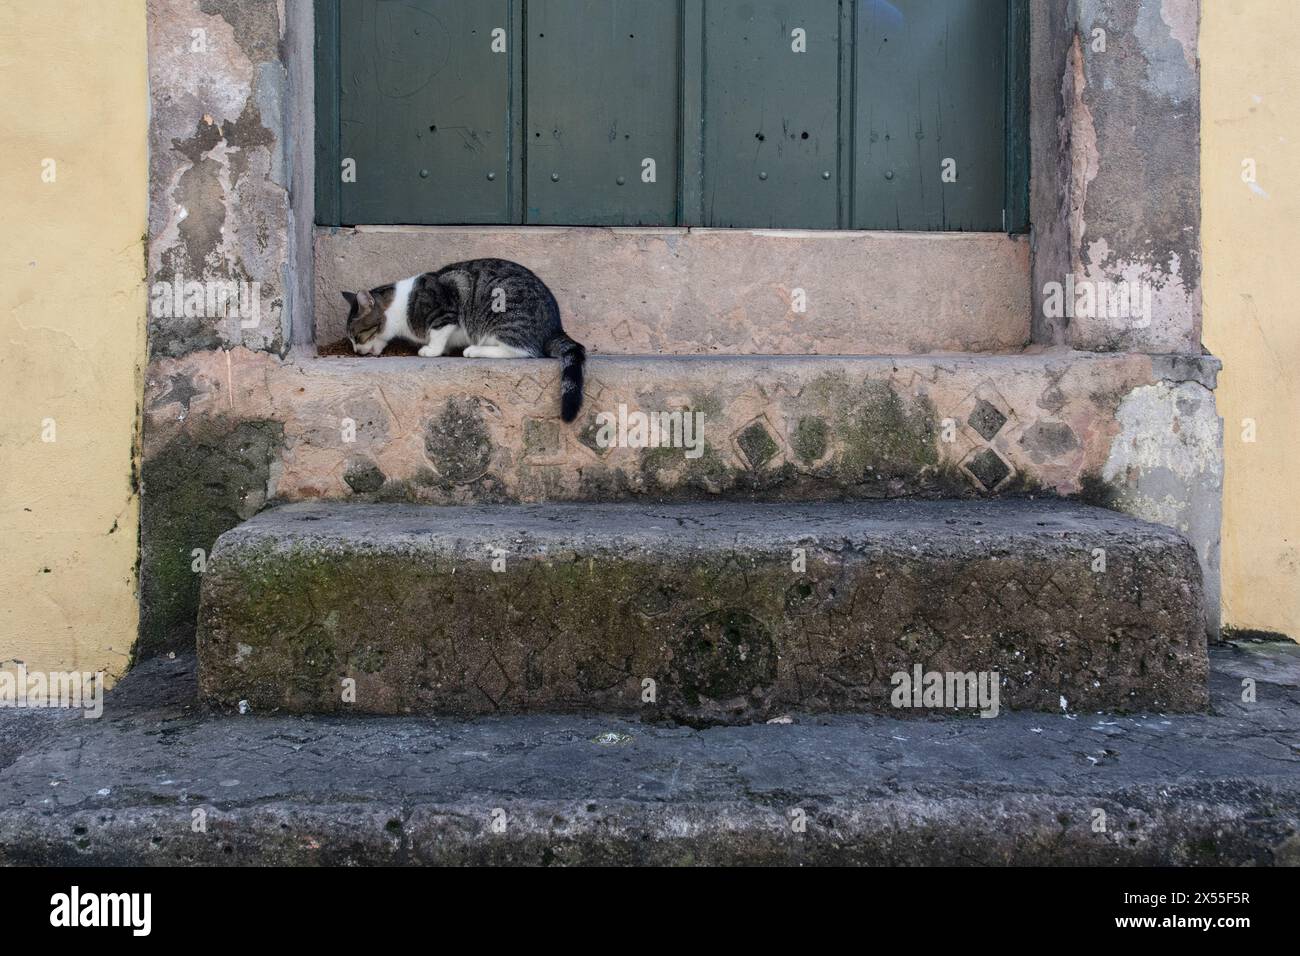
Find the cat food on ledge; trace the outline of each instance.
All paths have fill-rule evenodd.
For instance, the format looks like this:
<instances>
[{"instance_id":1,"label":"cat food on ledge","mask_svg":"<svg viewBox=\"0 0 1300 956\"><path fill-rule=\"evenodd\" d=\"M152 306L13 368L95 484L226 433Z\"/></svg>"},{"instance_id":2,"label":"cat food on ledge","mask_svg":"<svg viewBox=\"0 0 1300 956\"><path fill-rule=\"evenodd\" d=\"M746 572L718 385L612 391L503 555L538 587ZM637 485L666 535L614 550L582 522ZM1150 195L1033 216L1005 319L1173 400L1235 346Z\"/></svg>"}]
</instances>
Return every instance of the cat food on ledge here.
<instances>
[{"instance_id":1,"label":"cat food on ledge","mask_svg":"<svg viewBox=\"0 0 1300 956\"><path fill-rule=\"evenodd\" d=\"M344 338L334 342L317 346L317 354L321 357L358 357L349 339ZM418 355L419 346L414 344L396 340L392 341L380 357L414 357Z\"/></svg>"}]
</instances>

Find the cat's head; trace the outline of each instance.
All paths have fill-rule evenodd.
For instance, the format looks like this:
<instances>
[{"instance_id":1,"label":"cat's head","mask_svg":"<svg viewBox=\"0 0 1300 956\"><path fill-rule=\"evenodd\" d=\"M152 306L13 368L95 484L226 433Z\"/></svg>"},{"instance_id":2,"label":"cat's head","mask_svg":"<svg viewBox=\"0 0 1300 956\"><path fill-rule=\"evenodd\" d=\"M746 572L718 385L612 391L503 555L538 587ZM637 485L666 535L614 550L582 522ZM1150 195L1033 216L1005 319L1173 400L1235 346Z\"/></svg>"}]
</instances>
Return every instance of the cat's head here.
<instances>
[{"instance_id":1,"label":"cat's head","mask_svg":"<svg viewBox=\"0 0 1300 956\"><path fill-rule=\"evenodd\" d=\"M347 336L357 354L367 354L370 350L370 342L384 331L385 314L394 297L395 287L390 284L366 291L354 292L343 291L341 294L348 303L350 309L347 321Z\"/></svg>"}]
</instances>

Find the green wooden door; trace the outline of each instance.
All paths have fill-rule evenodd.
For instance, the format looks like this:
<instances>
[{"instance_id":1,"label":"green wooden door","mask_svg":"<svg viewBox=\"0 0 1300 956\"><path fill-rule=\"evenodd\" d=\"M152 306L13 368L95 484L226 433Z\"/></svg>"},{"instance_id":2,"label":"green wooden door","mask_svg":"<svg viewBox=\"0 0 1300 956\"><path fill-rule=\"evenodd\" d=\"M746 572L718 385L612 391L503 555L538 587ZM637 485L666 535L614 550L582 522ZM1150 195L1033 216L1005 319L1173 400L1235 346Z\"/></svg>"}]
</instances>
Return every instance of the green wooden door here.
<instances>
[{"instance_id":1,"label":"green wooden door","mask_svg":"<svg viewBox=\"0 0 1300 956\"><path fill-rule=\"evenodd\" d=\"M858 52L854 98L858 105L854 133L854 228L883 230L1001 230L1005 182L1005 100L1007 4L977 0L891 0L862 4L857 15L855 48Z\"/></svg>"},{"instance_id":2,"label":"green wooden door","mask_svg":"<svg viewBox=\"0 0 1300 956\"><path fill-rule=\"evenodd\" d=\"M493 50L493 29L507 29L511 20L510 0L340 0L339 7L338 58L338 182L340 219L348 223L507 223L513 221L510 192L512 165L512 57L508 37Z\"/></svg>"},{"instance_id":3,"label":"green wooden door","mask_svg":"<svg viewBox=\"0 0 1300 956\"><path fill-rule=\"evenodd\" d=\"M938 230L1022 230L1027 227L1027 0L317 0L317 217L322 224L407 223L507 223Z\"/></svg>"},{"instance_id":4,"label":"green wooden door","mask_svg":"<svg viewBox=\"0 0 1300 956\"><path fill-rule=\"evenodd\" d=\"M703 224L710 226L834 228L838 225L840 78L840 3L836 0L750 0L746 2L707 2L704 11L703 140Z\"/></svg>"},{"instance_id":5,"label":"green wooden door","mask_svg":"<svg viewBox=\"0 0 1300 956\"><path fill-rule=\"evenodd\" d=\"M671 225L677 221L680 8L677 2L623 2L607 0L530 0L527 13L527 169L526 174L527 222L544 224Z\"/></svg>"}]
</instances>

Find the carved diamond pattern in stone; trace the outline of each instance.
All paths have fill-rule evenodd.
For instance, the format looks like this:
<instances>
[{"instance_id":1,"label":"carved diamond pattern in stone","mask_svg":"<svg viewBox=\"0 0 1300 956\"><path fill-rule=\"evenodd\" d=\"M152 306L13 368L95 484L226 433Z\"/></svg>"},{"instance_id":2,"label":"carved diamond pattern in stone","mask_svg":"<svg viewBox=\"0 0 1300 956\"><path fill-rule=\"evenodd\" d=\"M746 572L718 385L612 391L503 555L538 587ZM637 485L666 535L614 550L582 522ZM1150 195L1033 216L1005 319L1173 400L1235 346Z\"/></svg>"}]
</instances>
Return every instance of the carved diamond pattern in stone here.
<instances>
[{"instance_id":1,"label":"carved diamond pattern in stone","mask_svg":"<svg viewBox=\"0 0 1300 956\"><path fill-rule=\"evenodd\" d=\"M890 381L893 388L898 394L911 393L919 376L914 369L895 369L890 377Z\"/></svg>"},{"instance_id":2,"label":"carved diamond pattern in stone","mask_svg":"<svg viewBox=\"0 0 1300 956\"><path fill-rule=\"evenodd\" d=\"M518 396L531 404L536 404L544 391L544 386L537 379L530 375L525 375L514 385L514 391Z\"/></svg>"},{"instance_id":3,"label":"carved diamond pattern in stone","mask_svg":"<svg viewBox=\"0 0 1300 956\"><path fill-rule=\"evenodd\" d=\"M490 655L471 679L473 684L491 703L495 710L511 693L516 685L506 668L494 655Z\"/></svg>"},{"instance_id":4,"label":"carved diamond pattern in stone","mask_svg":"<svg viewBox=\"0 0 1300 956\"><path fill-rule=\"evenodd\" d=\"M804 385L781 380L773 384L765 386L760 382L758 386L760 394L767 398L775 400L788 400L800 398L804 390Z\"/></svg>"},{"instance_id":5,"label":"carved diamond pattern in stone","mask_svg":"<svg viewBox=\"0 0 1300 956\"><path fill-rule=\"evenodd\" d=\"M764 466L781 450L776 440L761 419L756 419L740 431L734 438L736 446L740 449L751 468L758 469Z\"/></svg>"},{"instance_id":6,"label":"carved diamond pattern in stone","mask_svg":"<svg viewBox=\"0 0 1300 956\"><path fill-rule=\"evenodd\" d=\"M1007 421L1007 417L986 399L980 398L968 419L968 424L973 428L987 441L991 441Z\"/></svg>"},{"instance_id":7,"label":"carved diamond pattern in stone","mask_svg":"<svg viewBox=\"0 0 1300 956\"><path fill-rule=\"evenodd\" d=\"M986 492L993 492L1010 473L1011 469L992 448L986 448L967 462L966 467L971 474L976 478Z\"/></svg>"},{"instance_id":8,"label":"carved diamond pattern in stone","mask_svg":"<svg viewBox=\"0 0 1300 956\"><path fill-rule=\"evenodd\" d=\"M631 325L627 320L624 320L613 328L611 335L615 342L621 345L626 345L631 342L633 336Z\"/></svg>"},{"instance_id":9,"label":"carved diamond pattern in stone","mask_svg":"<svg viewBox=\"0 0 1300 956\"><path fill-rule=\"evenodd\" d=\"M589 403L593 403L599 400L606 387L604 383L596 377L587 375L584 386L584 400Z\"/></svg>"},{"instance_id":10,"label":"carved diamond pattern in stone","mask_svg":"<svg viewBox=\"0 0 1300 956\"><path fill-rule=\"evenodd\" d=\"M588 449L598 457L604 457L610 449L598 443L597 438L600 428L592 415L576 435L579 444Z\"/></svg>"},{"instance_id":11,"label":"carved diamond pattern in stone","mask_svg":"<svg viewBox=\"0 0 1300 956\"><path fill-rule=\"evenodd\" d=\"M532 460L556 457L564 453L561 429L558 421L554 419L538 419L530 418L524 420L524 445L525 457Z\"/></svg>"}]
</instances>

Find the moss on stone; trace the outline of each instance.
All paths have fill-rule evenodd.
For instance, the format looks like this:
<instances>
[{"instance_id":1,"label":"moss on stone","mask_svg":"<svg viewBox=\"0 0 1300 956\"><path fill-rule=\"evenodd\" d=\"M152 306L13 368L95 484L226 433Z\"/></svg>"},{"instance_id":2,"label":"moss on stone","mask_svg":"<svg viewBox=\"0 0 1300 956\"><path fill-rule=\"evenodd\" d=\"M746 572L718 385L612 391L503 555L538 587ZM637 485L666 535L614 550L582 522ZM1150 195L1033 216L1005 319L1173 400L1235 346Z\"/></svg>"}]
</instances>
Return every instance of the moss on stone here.
<instances>
[{"instance_id":1,"label":"moss on stone","mask_svg":"<svg viewBox=\"0 0 1300 956\"><path fill-rule=\"evenodd\" d=\"M202 573L193 569L201 549L204 563L219 535L256 513L265 502L272 463L277 459L283 440L283 425L270 421L249 421L237 423L212 422L192 436L179 437L143 461L142 472L140 579L141 607L140 636L133 655L136 660L191 646Z\"/></svg>"},{"instance_id":2,"label":"moss on stone","mask_svg":"<svg viewBox=\"0 0 1300 956\"><path fill-rule=\"evenodd\" d=\"M1058 496L1054 489L1044 485L1037 477L1024 471L1020 470L1001 485L996 497L1010 497L1033 498L1041 497L1054 498Z\"/></svg>"},{"instance_id":3,"label":"moss on stone","mask_svg":"<svg viewBox=\"0 0 1300 956\"><path fill-rule=\"evenodd\" d=\"M552 419L541 419L531 418L524 421L524 454L528 457L554 455L562 448L559 421Z\"/></svg>"},{"instance_id":4,"label":"moss on stone","mask_svg":"<svg viewBox=\"0 0 1300 956\"><path fill-rule=\"evenodd\" d=\"M728 465L716 449L706 440L698 458L688 458L682 448L650 448L642 450L640 458L640 471L648 488L652 490L683 495L702 492L713 496L737 485L739 469Z\"/></svg>"},{"instance_id":5,"label":"moss on stone","mask_svg":"<svg viewBox=\"0 0 1300 956\"><path fill-rule=\"evenodd\" d=\"M404 479L389 478L385 481L375 496L375 500L382 502L419 502L419 496L411 482Z\"/></svg>"},{"instance_id":6,"label":"moss on stone","mask_svg":"<svg viewBox=\"0 0 1300 956\"><path fill-rule=\"evenodd\" d=\"M736 441L752 469L762 469L781 449L761 421L754 421L740 433Z\"/></svg>"},{"instance_id":7,"label":"moss on stone","mask_svg":"<svg viewBox=\"0 0 1300 956\"><path fill-rule=\"evenodd\" d=\"M827 452L830 429L825 419L817 416L805 416L799 419L793 438L794 451L798 459L806 465L812 465L823 458Z\"/></svg>"},{"instance_id":8,"label":"moss on stone","mask_svg":"<svg viewBox=\"0 0 1300 956\"><path fill-rule=\"evenodd\" d=\"M461 399L453 398L448 401L439 415L426 424L425 451L440 476L450 484L461 485L477 480L486 473L491 462L493 447L482 412L481 400L475 396Z\"/></svg>"},{"instance_id":9,"label":"moss on stone","mask_svg":"<svg viewBox=\"0 0 1300 956\"><path fill-rule=\"evenodd\" d=\"M384 485L385 475L375 462L363 456L355 456L347 462L344 474L344 481L355 493L364 494L376 492Z\"/></svg>"},{"instance_id":10,"label":"moss on stone","mask_svg":"<svg viewBox=\"0 0 1300 956\"><path fill-rule=\"evenodd\" d=\"M704 414L705 427L707 428L710 421L725 420L724 403L722 398L717 392L708 392L692 394L690 413L700 412Z\"/></svg>"},{"instance_id":11,"label":"moss on stone","mask_svg":"<svg viewBox=\"0 0 1300 956\"><path fill-rule=\"evenodd\" d=\"M836 430L840 446L834 467L843 479L851 482L882 478L913 478L924 469L936 467L938 463L936 416L933 406L926 397L918 397L909 407L888 383L869 380L851 394L839 417Z\"/></svg>"},{"instance_id":12,"label":"moss on stone","mask_svg":"<svg viewBox=\"0 0 1300 956\"><path fill-rule=\"evenodd\" d=\"M1114 510L1118 509L1120 494L1118 490L1112 483L1108 482L1095 472L1089 472L1081 476L1081 490L1076 497L1085 503Z\"/></svg>"},{"instance_id":13,"label":"moss on stone","mask_svg":"<svg viewBox=\"0 0 1300 956\"><path fill-rule=\"evenodd\" d=\"M969 528L926 540L927 555L891 533L831 552L810 545L807 566L792 577L789 546L799 537L738 549L726 534L705 548L666 549L651 537L618 542L500 536L505 569L493 568L496 536L452 540L420 539L421 519L413 513L403 535L338 539L327 530L302 537L241 532L226 539L206 580L200 645L205 695L225 705L248 699L256 712L270 709L344 711L341 680L356 680L358 710L383 713L414 711L463 715L582 708L665 717L697 725L763 719L782 708L883 709L889 700L888 675L919 662L934 670L1001 670L1018 675L1004 688L1007 706L1053 708L1063 691L1079 706L1129 706L1135 687L1162 706L1195 702L1196 643L1169 643L1168 635L1198 629L1194 552L1175 538L1156 561L1136 527L1128 539L1084 522L1072 543L1025 525L1022 546L991 551L983 530ZM1094 541L1108 541L1113 574L1095 575L1076 557ZM639 695L647 677L659 687L652 708ZM1110 661L1111 681L1093 683L1099 660ZM1111 639L1120 629L1126 636L1122 650ZM1061 646L1063 630L1076 638ZM1128 596L1143 593L1142 607Z\"/></svg>"},{"instance_id":14,"label":"moss on stone","mask_svg":"<svg viewBox=\"0 0 1300 956\"><path fill-rule=\"evenodd\" d=\"M950 493L964 494L970 490L951 467L942 465L938 445L938 416L930 399L924 394L907 397L900 395L889 381L868 379L854 385L843 372L832 372L811 381L802 398L809 413L801 418L794 437L796 455L807 467L825 456L828 449L831 457L813 473L837 483L847 492L872 496Z\"/></svg>"},{"instance_id":15,"label":"moss on stone","mask_svg":"<svg viewBox=\"0 0 1300 956\"><path fill-rule=\"evenodd\" d=\"M770 631L761 619L742 608L725 608L704 613L690 621L673 657L671 676L674 690L691 709L698 709L710 705L725 707L732 703L747 712L752 709L754 694L761 702L762 690L776 681L778 654Z\"/></svg>"},{"instance_id":16,"label":"moss on stone","mask_svg":"<svg viewBox=\"0 0 1300 956\"><path fill-rule=\"evenodd\" d=\"M581 469L579 480L579 496L583 501L601 502L625 500L635 495L637 489L633 479L621 468L611 468L597 463Z\"/></svg>"},{"instance_id":17,"label":"moss on stone","mask_svg":"<svg viewBox=\"0 0 1300 956\"><path fill-rule=\"evenodd\" d=\"M515 500L528 501L561 500L567 496L562 466L547 464L531 464L526 461L521 461L516 470L516 479L512 495Z\"/></svg>"}]
</instances>

